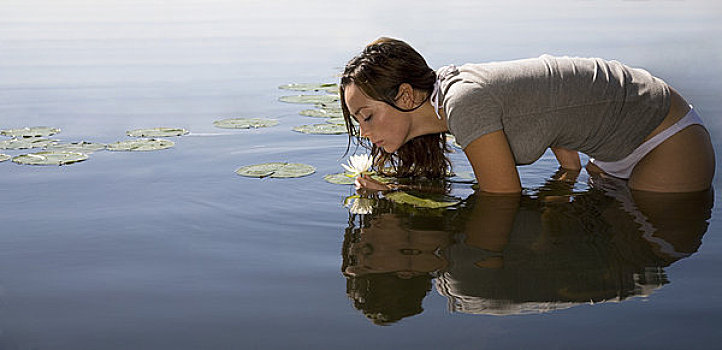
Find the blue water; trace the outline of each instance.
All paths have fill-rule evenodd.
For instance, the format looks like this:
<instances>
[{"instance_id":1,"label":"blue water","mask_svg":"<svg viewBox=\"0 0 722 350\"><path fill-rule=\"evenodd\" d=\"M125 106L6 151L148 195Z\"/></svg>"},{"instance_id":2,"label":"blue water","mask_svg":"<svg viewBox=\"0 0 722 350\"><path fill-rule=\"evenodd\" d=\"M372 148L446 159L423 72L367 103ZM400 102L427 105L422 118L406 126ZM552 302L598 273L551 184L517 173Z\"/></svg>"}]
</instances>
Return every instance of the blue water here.
<instances>
[{"instance_id":1,"label":"blue water","mask_svg":"<svg viewBox=\"0 0 722 350\"><path fill-rule=\"evenodd\" d=\"M0 129L46 124L61 128L60 141L112 142L125 139L124 131L144 127L173 126L192 130L168 150L141 153L95 152L88 161L61 167L20 166L8 161L0 164L0 349L38 349L403 348L676 348L711 348L720 342L722 278L716 272L722 250L719 190L708 199L631 198L679 255L673 258L623 206L624 190L617 199L590 187L583 171L571 191L549 179L557 168L551 154L520 171L527 195L518 203L479 203L468 184L452 183L451 193L466 201L453 210L429 212L378 201L375 214L352 218L342 201L354 191L349 187L325 183L322 175L339 172L347 137L297 134L289 129L318 120L297 115L305 106L277 102L287 92L276 87L290 82L333 82L343 66L364 44L383 34L406 39L424 54L431 66L512 59L549 54L605 57L646 69L668 82L694 104L711 131L718 157L722 152L720 41L722 6L715 1L560 1L424 2L412 1L314 2L272 1L86 1L4 0L0 14ZM251 179L233 173L239 166L270 161L292 161L315 165L317 173L299 179ZM253 130L216 129L211 122L229 117L271 117L281 121L277 127ZM483 231L497 226L471 222L489 213L507 224L507 235ZM470 169L462 153L450 154L457 171ZM348 265L364 265L374 271L349 274ZM471 241L493 237L477 247ZM2 150L13 156L25 151Z\"/></svg>"}]
</instances>

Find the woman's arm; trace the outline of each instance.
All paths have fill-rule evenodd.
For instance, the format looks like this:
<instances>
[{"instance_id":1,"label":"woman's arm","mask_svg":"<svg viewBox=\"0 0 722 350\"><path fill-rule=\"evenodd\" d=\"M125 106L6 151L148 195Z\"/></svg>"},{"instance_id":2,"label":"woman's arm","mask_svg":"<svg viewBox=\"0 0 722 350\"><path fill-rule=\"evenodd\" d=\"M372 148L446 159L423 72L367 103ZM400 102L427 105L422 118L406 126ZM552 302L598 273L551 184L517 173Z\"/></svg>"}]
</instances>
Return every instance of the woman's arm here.
<instances>
[{"instance_id":1,"label":"woman's arm","mask_svg":"<svg viewBox=\"0 0 722 350\"><path fill-rule=\"evenodd\" d=\"M471 142L464 150L468 159L471 164L479 184L480 191L495 194L512 194L521 192L521 186L515 163L505 135L502 129L482 136ZM356 177L355 184L357 189L364 188L368 190L381 191L395 189L403 189L405 185L394 185L384 184L374 180L367 176Z\"/></svg>"},{"instance_id":2,"label":"woman's arm","mask_svg":"<svg viewBox=\"0 0 722 350\"><path fill-rule=\"evenodd\" d=\"M503 130L499 130L494 132L484 135L471 142L464 150L468 159L471 164L479 184L480 191L498 194L521 193L521 186L519 177L511 150Z\"/></svg>"},{"instance_id":3,"label":"woman's arm","mask_svg":"<svg viewBox=\"0 0 722 350\"><path fill-rule=\"evenodd\" d=\"M556 147L552 147L551 149L555 155L559 163L562 168L568 170L577 171L577 172L581 170L581 164L579 156L577 151L572 150L564 148Z\"/></svg>"}]
</instances>

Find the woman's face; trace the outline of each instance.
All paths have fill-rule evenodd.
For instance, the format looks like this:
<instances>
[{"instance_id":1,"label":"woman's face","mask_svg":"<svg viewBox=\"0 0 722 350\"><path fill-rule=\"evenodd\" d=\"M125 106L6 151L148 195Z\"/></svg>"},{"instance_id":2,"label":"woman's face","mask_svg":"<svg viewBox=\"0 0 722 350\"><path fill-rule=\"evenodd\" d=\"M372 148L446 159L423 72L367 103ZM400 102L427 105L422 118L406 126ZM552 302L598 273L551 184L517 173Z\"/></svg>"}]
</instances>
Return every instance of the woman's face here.
<instances>
[{"instance_id":1,"label":"woman's face","mask_svg":"<svg viewBox=\"0 0 722 350\"><path fill-rule=\"evenodd\" d=\"M385 152L392 153L399 149L408 139L410 127L410 118L409 113L401 112L384 102L372 99L365 94L362 90L352 83L344 88L345 102L353 118L357 120L359 124L360 135L367 138L376 145L383 148Z\"/></svg>"}]
</instances>

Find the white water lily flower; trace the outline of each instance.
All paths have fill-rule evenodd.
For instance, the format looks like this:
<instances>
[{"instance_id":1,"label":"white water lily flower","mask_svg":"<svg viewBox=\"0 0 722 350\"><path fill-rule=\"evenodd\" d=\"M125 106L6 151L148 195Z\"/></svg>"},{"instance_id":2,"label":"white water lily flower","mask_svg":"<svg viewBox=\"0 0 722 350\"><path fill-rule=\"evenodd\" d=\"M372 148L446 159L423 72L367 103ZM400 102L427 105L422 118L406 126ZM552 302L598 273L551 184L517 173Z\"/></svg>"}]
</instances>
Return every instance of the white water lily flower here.
<instances>
[{"instance_id":1,"label":"white water lily flower","mask_svg":"<svg viewBox=\"0 0 722 350\"><path fill-rule=\"evenodd\" d=\"M349 173L348 176L351 177L356 177L362 175L369 174L373 173L368 170L372 167L373 160L372 156L368 154L362 154L358 155L352 155L348 161L348 165L342 163L341 166Z\"/></svg>"},{"instance_id":2,"label":"white water lily flower","mask_svg":"<svg viewBox=\"0 0 722 350\"><path fill-rule=\"evenodd\" d=\"M349 208L349 212L353 214L363 214L361 215L370 214L373 212L373 200L363 197L356 195L346 198L344 206Z\"/></svg>"}]
</instances>

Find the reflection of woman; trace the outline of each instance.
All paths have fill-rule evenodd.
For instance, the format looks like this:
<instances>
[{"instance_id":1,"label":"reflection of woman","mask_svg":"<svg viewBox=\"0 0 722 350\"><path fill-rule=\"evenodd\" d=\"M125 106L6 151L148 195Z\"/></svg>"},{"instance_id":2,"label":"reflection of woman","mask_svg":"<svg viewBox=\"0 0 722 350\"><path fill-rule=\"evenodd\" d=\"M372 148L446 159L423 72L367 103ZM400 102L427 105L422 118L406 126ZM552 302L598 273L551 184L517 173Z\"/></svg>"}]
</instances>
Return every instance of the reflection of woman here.
<instances>
[{"instance_id":1,"label":"reflection of woman","mask_svg":"<svg viewBox=\"0 0 722 350\"><path fill-rule=\"evenodd\" d=\"M471 221L484 211L489 211L488 196L476 196L474 208L464 232L465 238L448 248L446 254L451 264L437 278L437 290L449 298L453 310L472 313L501 314L539 312L569 307L579 303L620 300L637 295L644 295L668 282L662 268L697 251L709 219L713 197L711 191L670 194L663 194L641 191L631 192L625 184L603 183L606 179L597 179L597 185L606 187L604 191L595 189L583 194L576 194L569 202L522 197L519 210L514 214L513 223L505 235L500 229L496 237L490 236L488 229L478 230L480 222ZM504 211L498 211L497 215L504 216ZM512 204L514 197L506 197Z\"/></svg>"},{"instance_id":2,"label":"reflection of woman","mask_svg":"<svg viewBox=\"0 0 722 350\"><path fill-rule=\"evenodd\" d=\"M417 217L390 212L382 205L376 207L373 214L363 216L360 227L356 227L352 219L344 239L342 270L347 279L347 293L354 302L354 306L373 322L381 325L395 322L403 318L423 312L421 305L423 299L431 288L432 273L446 266L447 262L438 252L449 243L449 234L441 227L444 217Z\"/></svg>"},{"instance_id":3,"label":"reflection of woman","mask_svg":"<svg viewBox=\"0 0 722 350\"><path fill-rule=\"evenodd\" d=\"M445 67L436 72L428 66L422 56L407 44L395 39L381 38L368 46L347 64L341 80L342 108L349 134L367 138L373 144L371 148L378 170L390 162L398 174L442 177L450 163L444 154L445 146L443 133L450 132L461 145L474 170L481 190L487 192L520 193L520 182L515 166L533 163L550 147L561 165L565 169L580 170L579 150L595 159L589 167L629 181L629 186L635 189L662 192L691 192L709 188L714 171L714 156L709 136L696 113L678 93L661 80L640 69L635 69L612 60L543 56L534 59ZM365 176L357 180L357 186L383 191L392 187ZM357 131L353 125L352 118L360 124Z\"/></svg>"},{"instance_id":4,"label":"reflection of woman","mask_svg":"<svg viewBox=\"0 0 722 350\"><path fill-rule=\"evenodd\" d=\"M706 230L713 200L711 191L670 194L629 191L625 184L601 178L595 180L596 189L583 193L565 194L565 185L551 180L537 197L472 195L459 210L443 212L443 216L429 217L404 214L386 209L367 217L361 228L350 226L344 241L344 273L348 279L347 290L358 308L377 323L386 323L421 312L421 301L429 289L432 276L436 276L437 291L449 298L453 310L472 313L503 314L547 311L583 303L625 299L637 295L644 295L668 282L662 268L697 251Z\"/></svg>"}]
</instances>

